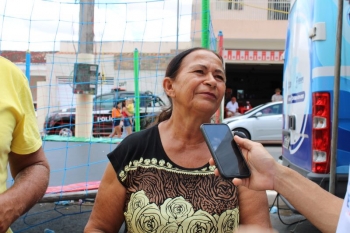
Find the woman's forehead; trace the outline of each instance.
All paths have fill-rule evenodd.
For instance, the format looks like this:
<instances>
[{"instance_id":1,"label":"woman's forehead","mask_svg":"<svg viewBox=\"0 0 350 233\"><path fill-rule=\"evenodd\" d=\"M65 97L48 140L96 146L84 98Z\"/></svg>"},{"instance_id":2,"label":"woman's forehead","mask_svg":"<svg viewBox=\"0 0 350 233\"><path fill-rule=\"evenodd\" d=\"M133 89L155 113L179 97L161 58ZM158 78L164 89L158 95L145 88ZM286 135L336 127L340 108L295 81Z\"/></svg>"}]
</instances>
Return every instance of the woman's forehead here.
<instances>
[{"instance_id":1,"label":"woman's forehead","mask_svg":"<svg viewBox=\"0 0 350 233\"><path fill-rule=\"evenodd\" d=\"M223 65L221 60L217 55L210 51L204 50L196 50L185 57L183 61L183 66L185 65L192 66L196 64L205 65L215 64L219 66L220 68Z\"/></svg>"}]
</instances>

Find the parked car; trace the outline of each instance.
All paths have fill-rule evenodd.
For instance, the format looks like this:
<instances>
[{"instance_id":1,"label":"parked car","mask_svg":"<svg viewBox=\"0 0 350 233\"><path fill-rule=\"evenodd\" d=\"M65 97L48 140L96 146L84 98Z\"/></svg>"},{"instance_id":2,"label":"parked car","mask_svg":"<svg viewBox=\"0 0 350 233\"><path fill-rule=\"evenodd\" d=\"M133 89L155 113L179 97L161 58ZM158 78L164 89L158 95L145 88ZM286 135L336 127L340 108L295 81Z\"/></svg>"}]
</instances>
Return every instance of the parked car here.
<instances>
[{"instance_id":1,"label":"parked car","mask_svg":"<svg viewBox=\"0 0 350 233\"><path fill-rule=\"evenodd\" d=\"M130 91L115 91L113 90L109 93L104 93L93 98L93 130L92 134L96 137L101 136L108 136L112 131L113 126L111 113L113 105L118 101L131 98L135 98L135 93ZM51 112L47 117L44 124L44 130L46 135L75 136L75 124L76 108L70 108ZM140 128L144 129L150 125L151 123L155 121L156 117L161 111L165 104L161 98L148 91L144 92L140 92Z\"/></svg>"},{"instance_id":2,"label":"parked car","mask_svg":"<svg viewBox=\"0 0 350 233\"><path fill-rule=\"evenodd\" d=\"M232 131L238 131L243 134L249 139L263 143L268 143L272 144L277 143L282 143L282 102L270 102L257 106L241 115L227 118L222 121L227 124Z\"/></svg>"}]
</instances>

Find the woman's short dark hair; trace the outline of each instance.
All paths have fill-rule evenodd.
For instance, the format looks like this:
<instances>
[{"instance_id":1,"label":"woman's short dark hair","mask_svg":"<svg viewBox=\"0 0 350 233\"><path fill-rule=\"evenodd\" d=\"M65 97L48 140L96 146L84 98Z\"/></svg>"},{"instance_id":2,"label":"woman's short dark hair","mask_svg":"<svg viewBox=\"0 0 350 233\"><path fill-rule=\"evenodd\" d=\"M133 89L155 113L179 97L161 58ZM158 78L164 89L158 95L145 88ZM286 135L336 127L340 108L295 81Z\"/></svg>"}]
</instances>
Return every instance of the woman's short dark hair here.
<instances>
[{"instance_id":1,"label":"woman's short dark hair","mask_svg":"<svg viewBox=\"0 0 350 233\"><path fill-rule=\"evenodd\" d=\"M221 61L223 64L223 60L222 57L218 54L211 50L199 47L195 47L190 49L189 49L182 52L177 55L172 59L168 65L166 70L165 77L168 77L174 80L177 76L183 60L185 57L193 52L198 50L202 50L209 51L216 55ZM170 106L162 111L159 115L157 123L167 120L171 117L172 113L173 105L172 107L172 102L171 97L167 96L169 100L170 104Z\"/></svg>"}]
</instances>

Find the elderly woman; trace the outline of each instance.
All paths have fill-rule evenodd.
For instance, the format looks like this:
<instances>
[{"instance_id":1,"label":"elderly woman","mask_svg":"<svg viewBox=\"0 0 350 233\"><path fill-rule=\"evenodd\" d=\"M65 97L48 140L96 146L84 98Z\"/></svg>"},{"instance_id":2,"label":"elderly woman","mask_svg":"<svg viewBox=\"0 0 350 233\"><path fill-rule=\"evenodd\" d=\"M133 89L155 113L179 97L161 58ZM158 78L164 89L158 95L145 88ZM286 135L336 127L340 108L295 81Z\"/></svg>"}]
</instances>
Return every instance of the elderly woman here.
<instances>
[{"instance_id":1,"label":"elderly woman","mask_svg":"<svg viewBox=\"0 0 350 233\"><path fill-rule=\"evenodd\" d=\"M140 132L132 134L123 140L117 148L108 155L110 162L107 167L100 186L94 207L84 232L117 232L125 220L127 232L231 232L241 224L254 224L267 228L271 227L268 209L267 197L264 191L253 191L246 188L234 186L231 181L214 175L214 167L209 166L208 160L212 157L200 130L200 124L210 122L212 116L219 107L225 92L225 84L226 78L221 57L214 52L201 48L192 48L179 54L169 63L163 83L164 90L170 100L171 106L160 114L158 124Z\"/></svg>"}]
</instances>

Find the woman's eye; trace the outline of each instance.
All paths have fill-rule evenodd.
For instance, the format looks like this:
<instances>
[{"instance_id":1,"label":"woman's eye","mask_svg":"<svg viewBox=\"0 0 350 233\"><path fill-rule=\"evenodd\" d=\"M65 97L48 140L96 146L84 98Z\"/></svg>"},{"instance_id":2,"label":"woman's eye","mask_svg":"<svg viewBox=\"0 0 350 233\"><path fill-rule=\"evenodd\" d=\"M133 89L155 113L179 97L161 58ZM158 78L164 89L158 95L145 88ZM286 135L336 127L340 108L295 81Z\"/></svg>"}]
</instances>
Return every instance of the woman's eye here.
<instances>
[{"instance_id":1,"label":"woman's eye","mask_svg":"<svg viewBox=\"0 0 350 233\"><path fill-rule=\"evenodd\" d=\"M204 71L202 70L196 70L195 72L200 74L204 74Z\"/></svg>"},{"instance_id":2,"label":"woman's eye","mask_svg":"<svg viewBox=\"0 0 350 233\"><path fill-rule=\"evenodd\" d=\"M216 78L221 80L224 81L224 77L219 75L217 75Z\"/></svg>"}]
</instances>

